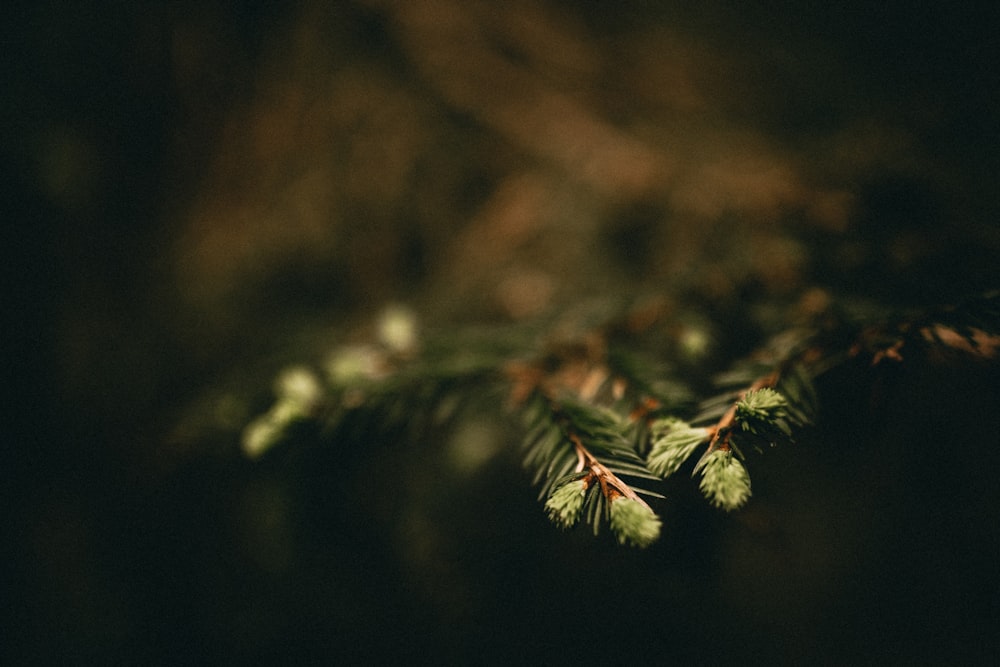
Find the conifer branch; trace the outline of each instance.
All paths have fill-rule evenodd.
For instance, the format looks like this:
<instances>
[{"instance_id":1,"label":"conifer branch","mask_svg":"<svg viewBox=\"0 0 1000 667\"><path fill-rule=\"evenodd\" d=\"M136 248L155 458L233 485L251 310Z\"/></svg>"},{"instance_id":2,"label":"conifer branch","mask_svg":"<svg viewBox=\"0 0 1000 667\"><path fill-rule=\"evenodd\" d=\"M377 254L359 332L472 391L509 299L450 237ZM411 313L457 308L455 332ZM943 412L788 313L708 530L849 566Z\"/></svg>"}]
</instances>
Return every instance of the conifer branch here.
<instances>
[{"instance_id":1,"label":"conifer branch","mask_svg":"<svg viewBox=\"0 0 1000 667\"><path fill-rule=\"evenodd\" d=\"M525 442L525 465L535 470L533 483L541 485L540 498L546 498L545 509L551 519L558 525L567 529L577 523L586 508L586 518L597 534L602 523L608 521L619 542L645 547L658 537L660 521L652 509L638 494L660 495L631 485L620 476L655 479L623 434L625 425L620 417L613 412L566 397L560 401L539 391L532 399L534 404L528 415L535 426Z\"/></svg>"},{"instance_id":2,"label":"conifer branch","mask_svg":"<svg viewBox=\"0 0 1000 667\"><path fill-rule=\"evenodd\" d=\"M981 362L994 361L1000 357L1000 291L994 291L965 300L953 306L869 325L863 328L849 351L851 357L868 356L873 367L887 361L900 363L908 350L925 353L934 360L945 361L952 357Z\"/></svg>"},{"instance_id":3,"label":"conifer branch","mask_svg":"<svg viewBox=\"0 0 1000 667\"><path fill-rule=\"evenodd\" d=\"M660 419L651 425L652 445L647 460L650 469L665 478L674 473L703 444L708 443L691 474L702 474L700 489L713 505L729 511L742 506L750 498L750 477L742 461L744 455L737 442L746 441L759 451L759 441L775 445L779 440L791 440L793 428L810 422L812 392L808 379L800 365L786 361L772 371L755 379L745 388L727 396L724 410L714 423L704 426L695 426L675 418ZM784 395L774 388L783 383L798 399L799 407L795 407ZM715 400L710 402L700 418L717 413L722 402Z\"/></svg>"},{"instance_id":4,"label":"conifer branch","mask_svg":"<svg viewBox=\"0 0 1000 667\"><path fill-rule=\"evenodd\" d=\"M845 359L864 357L874 366L902 362L916 349L937 360L954 356L984 362L1000 359L1000 293L992 293L952 308L862 327L842 324L814 330L793 330L772 340L760 352L716 380L722 392L701 402L694 416L689 392L666 365L647 359L639 338L663 312L659 311L605 325L575 341L553 344L529 361L523 361L524 341L504 331L479 339L457 341L454 332L442 340L419 340L404 313L395 312L376 343L338 347L319 371L298 365L281 373L274 387L276 402L243 430L243 448L247 455L256 458L284 439L296 424L314 421L323 439L369 441L374 433L393 438L413 435L450 419L472 391L507 391L508 406L521 414L526 427L522 457L550 520L563 529L587 522L596 533L606 524L619 542L644 548L660 537L661 519L641 496L664 497L636 483L670 477L701 451L691 469L709 503L729 512L744 505L752 495L746 453L792 441L796 430L812 422L817 409L813 379Z\"/></svg>"}]
</instances>

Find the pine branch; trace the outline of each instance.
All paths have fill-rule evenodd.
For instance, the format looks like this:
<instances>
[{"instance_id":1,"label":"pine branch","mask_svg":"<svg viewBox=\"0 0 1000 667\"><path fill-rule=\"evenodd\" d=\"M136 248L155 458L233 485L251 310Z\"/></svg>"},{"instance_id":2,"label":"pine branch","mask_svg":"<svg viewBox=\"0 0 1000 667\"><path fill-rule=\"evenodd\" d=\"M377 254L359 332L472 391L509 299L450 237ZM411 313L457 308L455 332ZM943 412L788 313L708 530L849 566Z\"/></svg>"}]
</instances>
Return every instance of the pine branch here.
<instances>
[{"instance_id":1,"label":"pine branch","mask_svg":"<svg viewBox=\"0 0 1000 667\"><path fill-rule=\"evenodd\" d=\"M909 348L928 354L931 358L941 361L958 358L981 362L996 361L1000 356L1000 291L994 291L965 300L955 305L869 325L862 329L849 352L851 357L868 356L873 366L889 361L898 363L904 361L904 355Z\"/></svg>"},{"instance_id":2,"label":"pine branch","mask_svg":"<svg viewBox=\"0 0 1000 667\"><path fill-rule=\"evenodd\" d=\"M750 477L741 459L745 459L741 446L761 451L763 443L772 446L792 440L793 430L811 422L815 411L815 397L809 373L802 360L816 361L821 357L805 336L800 340L785 336L778 345L772 344L768 353L721 376L718 381L724 385L747 383L743 388L727 391L704 402L693 424L671 417L654 421L650 429L652 443L647 459L650 469L665 478L677 471L702 445L707 443L693 470L693 475L702 474L700 489L713 505L729 511L742 506L750 498ZM774 356L775 352L790 355L768 365L763 359Z\"/></svg>"},{"instance_id":3,"label":"pine branch","mask_svg":"<svg viewBox=\"0 0 1000 667\"><path fill-rule=\"evenodd\" d=\"M320 436L329 441L371 441L376 434L386 441L415 435L451 419L474 392L507 393L509 406L522 415L526 429L522 444L523 460L550 520L563 529L587 522L597 535L605 524L622 544L645 547L659 538L662 521L642 496L663 497L643 482L670 477L700 453L692 467L701 491L713 505L729 512L744 505L752 495L746 453L791 442L797 430L813 421L818 406L812 380L845 359L867 357L872 365L901 361L914 349L936 358L958 357L984 362L1000 359L1000 293L991 293L950 308L866 326L837 322L813 329L794 329L769 341L760 351L716 379L720 392L693 408L690 394L668 365L643 347L642 337L663 313L662 309L610 323L574 340L555 343L524 362L534 337L500 329L480 335L420 339L404 311L383 318L376 343L338 347L319 370L296 365L278 376L273 406L247 426L242 437L246 455L256 458L284 439L297 423L317 422Z\"/></svg>"},{"instance_id":4,"label":"pine branch","mask_svg":"<svg viewBox=\"0 0 1000 667\"><path fill-rule=\"evenodd\" d=\"M334 349L317 369L299 364L280 373L274 388L275 400L270 409L247 425L242 434L242 448L247 457L258 458L284 440L295 425L304 421L316 421L323 438L330 441L411 438L447 421L457 412L472 390L479 393L494 391L503 381L502 367L512 350L494 341L469 336L459 341L425 341L419 349L416 338L405 330L414 325L399 321L400 312L390 317L383 315L381 326L388 328L375 343L342 345ZM456 342L461 344L460 351L453 349Z\"/></svg>"},{"instance_id":5,"label":"pine branch","mask_svg":"<svg viewBox=\"0 0 1000 667\"><path fill-rule=\"evenodd\" d=\"M624 435L625 423L614 412L567 397L558 400L539 392L531 398L533 404L527 413L533 429L525 441L525 466L535 471L533 482L541 485L540 498L546 498L545 509L554 522L565 528L575 525L584 514L597 535L603 522L608 522L620 542L646 547L659 536L660 520L646 502L639 497L639 493L656 496L660 494L632 486L621 477L655 479Z\"/></svg>"}]
</instances>

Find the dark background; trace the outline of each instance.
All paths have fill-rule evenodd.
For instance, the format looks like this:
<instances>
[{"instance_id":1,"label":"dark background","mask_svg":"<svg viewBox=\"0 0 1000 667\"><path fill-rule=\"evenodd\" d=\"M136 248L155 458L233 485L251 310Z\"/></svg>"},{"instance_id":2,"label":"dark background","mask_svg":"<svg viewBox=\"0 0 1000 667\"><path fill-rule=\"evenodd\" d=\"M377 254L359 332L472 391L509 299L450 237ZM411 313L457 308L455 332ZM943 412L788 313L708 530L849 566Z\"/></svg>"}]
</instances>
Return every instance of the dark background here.
<instances>
[{"instance_id":1,"label":"dark background","mask_svg":"<svg viewBox=\"0 0 1000 667\"><path fill-rule=\"evenodd\" d=\"M466 419L492 444L487 465L462 468L447 464L466 431L430 433L414 441L322 444L307 436L255 463L239 454L239 426L266 407L271 377L285 362L314 361L335 343L366 335L365 323L388 301L407 301L429 327L498 326L562 311L594 295L623 301L637 293L667 294L717 334L710 366L722 367L792 315L803 293L876 306L875 312L942 304L997 286L998 16L993 3L841 5L786 3L730 9L726 3L513 3L502 12L485 4L439 2L420 9L376 1L271 7L268 3L16 3L4 10L2 67L8 393L3 480L5 517L3 656L13 664L76 663L317 662L339 664L428 659L436 663L567 663L585 660L700 663L985 664L996 663L998 521L994 467L1000 420L996 367L963 361L941 365L916 356L883 375L851 364L822 379L823 419L796 444L752 463L755 497L745 510L727 517L709 509L685 479L669 487L662 542L642 553L549 526L513 450L519 432L495 405Z\"/></svg>"}]
</instances>

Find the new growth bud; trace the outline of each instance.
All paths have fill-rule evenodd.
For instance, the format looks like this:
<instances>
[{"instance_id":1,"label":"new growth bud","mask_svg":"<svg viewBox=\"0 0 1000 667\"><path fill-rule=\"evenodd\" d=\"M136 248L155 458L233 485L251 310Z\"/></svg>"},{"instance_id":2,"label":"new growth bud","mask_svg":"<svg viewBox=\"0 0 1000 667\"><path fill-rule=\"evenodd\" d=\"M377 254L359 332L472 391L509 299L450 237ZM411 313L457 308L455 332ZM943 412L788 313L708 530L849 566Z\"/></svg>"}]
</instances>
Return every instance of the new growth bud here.
<instances>
[{"instance_id":1,"label":"new growth bud","mask_svg":"<svg viewBox=\"0 0 1000 667\"><path fill-rule=\"evenodd\" d=\"M727 511L738 509L751 497L750 479L749 475L742 463L732 455L730 451L720 449L710 453L701 463L702 478L700 488L705 497L714 505Z\"/></svg>"},{"instance_id":2,"label":"new growth bud","mask_svg":"<svg viewBox=\"0 0 1000 667\"><path fill-rule=\"evenodd\" d=\"M661 521L648 505L636 499L620 496L611 501L610 512L610 525L620 544L628 544L640 547L648 546L657 540L660 534L661 526Z\"/></svg>"},{"instance_id":3,"label":"new growth bud","mask_svg":"<svg viewBox=\"0 0 1000 667\"><path fill-rule=\"evenodd\" d=\"M770 388L761 388L763 389L749 391L737 404L737 419L743 422L759 421L764 422L769 421L784 414L787 402L782 394Z\"/></svg>"},{"instance_id":4,"label":"new growth bud","mask_svg":"<svg viewBox=\"0 0 1000 667\"><path fill-rule=\"evenodd\" d=\"M562 528L574 526L579 519L584 503L586 491L586 484L582 478L564 483L552 492L545 504L546 511L550 519Z\"/></svg>"},{"instance_id":5,"label":"new growth bud","mask_svg":"<svg viewBox=\"0 0 1000 667\"><path fill-rule=\"evenodd\" d=\"M650 470L661 477L666 478L675 472L691 455L698 446L709 438L710 434L707 428L701 427L693 427L682 421L674 419L660 419L652 425L652 445L647 461Z\"/></svg>"}]
</instances>

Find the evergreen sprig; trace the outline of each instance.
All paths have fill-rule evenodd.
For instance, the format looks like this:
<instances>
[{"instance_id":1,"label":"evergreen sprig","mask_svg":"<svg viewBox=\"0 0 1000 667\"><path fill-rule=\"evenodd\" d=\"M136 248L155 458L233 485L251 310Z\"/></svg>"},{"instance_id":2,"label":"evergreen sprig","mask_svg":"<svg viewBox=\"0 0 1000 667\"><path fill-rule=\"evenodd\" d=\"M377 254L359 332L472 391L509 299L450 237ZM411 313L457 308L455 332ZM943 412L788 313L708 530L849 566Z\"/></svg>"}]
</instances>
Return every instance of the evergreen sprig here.
<instances>
[{"instance_id":1,"label":"evergreen sprig","mask_svg":"<svg viewBox=\"0 0 1000 667\"><path fill-rule=\"evenodd\" d=\"M911 346L939 355L960 354L981 362L1000 358L1000 293L992 293L956 307L921 316L864 326L792 331L772 340L748 361L739 363L718 379L719 393L692 409L689 392L664 363L649 362L639 340L655 317L627 318L587 334L578 342L562 340L525 361L522 354L533 338L504 330L488 336L420 338L408 311L397 309L383 316L376 343L339 346L318 371L298 365L283 372L275 384L273 406L245 427L242 444L247 456L258 457L283 439L294 425L310 420L319 423L318 435L331 441L406 438L450 419L474 391L504 392L524 420L523 459L550 520L563 529L587 522L597 534L606 525L620 543L644 548L659 538L663 523L642 496L664 497L645 484L672 476L701 449L692 471L709 503L728 512L745 505L752 493L745 452L792 441L796 431L814 420L818 404L812 379L847 358L866 357L874 367L888 360L901 363Z\"/></svg>"},{"instance_id":2,"label":"evergreen sprig","mask_svg":"<svg viewBox=\"0 0 1000 667\"><path fill-rule=\"evenodd\" d=\"M545 504L545 509L550 519L562 528L568 528L573 526L578 522L584 506L587 492L586 473L579 473L572 478L560 484L550 495Z\"/></svg>"},{"instance_id":3,"label":"evergreen sprig","mask_svg":"<svg viewBox=\"0 0 1000 667\"><path fill-rule=\"evenodd\" d=\"M697 447L707 441L711 434L710 428L693 426L674 417L657 419L650 427L651 448L647 458L647 464L651 471L663 478L670 477L691 456Z\"/></svg>"},{"instance_id":4,"label":"evergreen sprig","mask_svg":"<svg viewBox=\"0 0 1000 667\"><path fill-rule=\"evenodd\" d=\"M647 547L659 538L661 529L661 520L647 504L638 499L620 496L610 502L610 525L620 544L628 544L639 547Z\"/></svg>"},{"instance_id":5,"label":"evergreen sprig","mask_svg":"<svg viewBox=\"0 0 1000 667\"><path fill-rule=\"evenodd\" d=\"M677 471L701 445L708 444L694 467L693 475L701 474L700 490L714 506L729 511L745 505L751 494L750 476L742 460L741 444L749 444L758 450L762 449L755 443L766 441L774 446L779 440L791 440L793 428L806 424L813 410L811 385L802 367L786 364L750 382L747 389L709 401L699 418L721 414L712 426L696 426L675 418L663 418L655 421L649 426L652 443L647 460L650 470L665 478ZM797 399L796 408L775 386L788 386L794 391Z\"/></svg>"},{"instance_id":6,"label":"evergreen sprig","mask_svg":"<svg viewBox=\"0 0 1000 667\"><path fill-rule=\"evenodd\" d=\"M737 509L747 502L751 495L750 477L744 465L728 450L718 449L711 452L698 463L695 472L701 472L702 477L699 488L714 506L729 511Z\"/></svg>"},{"instance_id":7,"label":"evergreen sprig","mask_svg":"<svg viewBox=\"0 0 1000 667\"><path fill-rule=\"evenodd\" d=\"M647 547L659 533L660 522L651 508L638 494L662 497L658 493L637 487L622 478L656 479L624 434L628 425L616 412L569 397L556 400L539 391L534 397L527 418L535 424L525 441L525 465L534 471L533 482L541 486L540 497L545 498L545 510L552 521L562 527L569 528L584 518L598 534L602 524L608 523L620 542ZM624 509L618 504L623 500L629 501Z\"/></svg>"},{"instance_id":8,"label":"evergreen sprig","mask_svg":"<svg viewBox=\"0 0 1000 667\"><path fill-rule=\"evenodd\" d=\"M241 444L245 453L252 458L257 458L281 440L290 427L296 422L307 419L316 411L322 399L323 393L322 383L312 370L303 366L296 366L284 369L275 382L274 391L277 399L267 412L253 420L244 430Z\"/></svg>"},{"instance_id":9,"label":"evergreen sprig","mask_svg":"<svg viewBox=\"0 0 1000 667\"><path fill-rule=\"evenodd\" d=\"M963 358L981 362L996 361L1000 356L1000 291L992 291L963 301L950 307L934 309L927 312L870 324L861 330L849 352L850 356L868 356L873 366L885 361L902 362L911 349L923 352L935 359Z\"/></svg>"},{"instance_id":10,"label":"evergreen sprig","mask_svg":"<svg viewBox=\"0 0 1000 667\"><path fill-rule=\"evenodd\" d=\"M380 318L377 339L374 343L346 344L335 347L317 367L298 365L282 370L274 387L275 400L270 409L250 422L242 433L242 448L247 457L258 458L282 441L296 424L311 420L316 422L323 438L330 441L411 438L448 421L474 390L480 393L494 391L502 379L502 367L511 354L509 347L472 336L463 338L461 352L440 341L418 339L409 311L390 306Z\"/></svg>"},{"instance_id":11,"label":"evergreen sprig","mask_svg":"<svg viewBox=\"0 0 1000 667\"><path fill-rule=\"evenodd\" d=\"M775 437L783 436L787 438L791 438L793 425L799 425L788 410L788 401L780 392L768 387L748 391L735 405L734 421L742 430L774 444Z\"/></svg>"}]
</instances>

